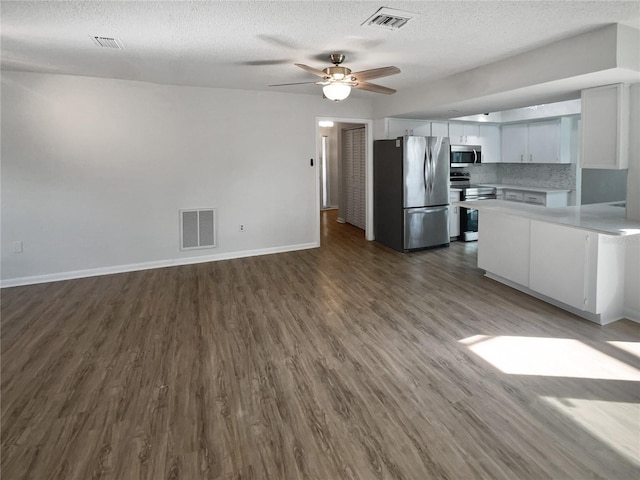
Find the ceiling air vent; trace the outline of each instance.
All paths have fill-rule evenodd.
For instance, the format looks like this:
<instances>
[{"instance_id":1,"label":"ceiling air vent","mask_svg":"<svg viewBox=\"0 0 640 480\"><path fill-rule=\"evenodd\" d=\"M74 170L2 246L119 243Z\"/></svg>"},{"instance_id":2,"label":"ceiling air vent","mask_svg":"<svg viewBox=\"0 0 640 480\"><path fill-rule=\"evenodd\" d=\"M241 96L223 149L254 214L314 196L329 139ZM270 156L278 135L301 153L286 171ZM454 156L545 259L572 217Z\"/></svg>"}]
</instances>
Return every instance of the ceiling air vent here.
<instances>
[{"instance_id":1,"label":"ceiling air vent","mask_svg":"<svg viewBox=\"0 0 640 480\"><path fill-rule=\"evenodd\" d=\"M115 38L111 37L95 36L91 37L98 46L106 48L121 49L123 48L121 42Z\"/></svg>"},{"instance_id":2,"label":"ceiling air vent","mask_svg":"<svg viewBox=\"0 0 640 480\"><path fill-rule=\"evenodd\" d=\"M385 7L381 7L377 12L366 20L362 25L377 27L393 30L399 29L408 23L416 14L412 13L393 9Z\"/></svg>"}]
</instances>

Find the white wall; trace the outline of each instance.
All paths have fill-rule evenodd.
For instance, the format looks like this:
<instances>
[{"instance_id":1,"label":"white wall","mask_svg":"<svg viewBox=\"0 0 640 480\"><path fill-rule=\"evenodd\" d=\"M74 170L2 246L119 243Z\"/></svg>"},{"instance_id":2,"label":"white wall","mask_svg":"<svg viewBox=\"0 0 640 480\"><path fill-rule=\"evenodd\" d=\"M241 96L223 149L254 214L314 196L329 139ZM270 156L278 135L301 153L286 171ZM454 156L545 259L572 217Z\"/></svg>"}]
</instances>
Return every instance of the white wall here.
<instances>
[{"instance_id":1,"label":"white wall","mask_svg":"<svg viewBox=\"0 0 640 480\"><path fill-rule=\"evenodd\" d=\"M326 152L328 161L327 170L327 176L328 190L327 194L328 200L328 205L331 207L337 207L339 203L339 162L338 145L339 139L336 127L320 127L319 129L320 140L319 138L320 151L317 158L321 158L321 140L323 136L327 136L327 152ZM321 172L319 172L321 180L322 178Z\"/></svg>"},{"instance_id":2,"label":"white wall","mask_svg":"<svg viewBox=\"0 0 640 480\"><path fill-rule=\"evenodd\" d=\"M629 166L627 176L627 201L626 216L630 219L640 221L640 135L636 132L640 132L640 82L630 86L630 115L629 156Z\"/></svg>"},{"instance_id":3,"label":"white wall","mask_svg":"<svg viewBox=\"0 0 640 480\"><path fill-rule=\"evenodd\" d=\"M315 158L315 119L316 115L371 118L370 102L353 98L341 103L322 101L320 96L159 85L139 82L20 72L2 72L2 180L2 217L1 252L3 285L23 283L162 265L316 246L319 239L317 169L309 166L309 158ZM215 206L218 210L218 248L183 252L179 250L178 209ZM24 253L13 253L13 241L23 241ZM246 225L245 233L238 230L241 223Z\"/></svg>"},{"instance_id":4,"label":"white wall","mask_svg":"<svg viewBox=\"0 0 640 480\"><path fill-rule=\"evenodd\" d=\"M640 84L633 84L630 89L630 125L629 166L627 174L627 201L626 214L629 219L640 221L640 136L636 133L640 131ZM625 310L627 317L640 322L640 236L628 238L626 255L625 302Z\"/></svg>"}]
</instances>

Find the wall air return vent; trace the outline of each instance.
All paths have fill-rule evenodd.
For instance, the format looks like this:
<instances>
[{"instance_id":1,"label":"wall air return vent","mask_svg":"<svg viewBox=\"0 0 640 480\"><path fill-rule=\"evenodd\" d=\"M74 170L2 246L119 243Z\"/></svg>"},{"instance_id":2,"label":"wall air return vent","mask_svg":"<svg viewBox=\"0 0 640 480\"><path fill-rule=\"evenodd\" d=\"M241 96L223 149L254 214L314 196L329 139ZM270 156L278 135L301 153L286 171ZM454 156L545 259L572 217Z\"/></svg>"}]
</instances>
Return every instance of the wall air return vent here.
<instances>
[{"instance_id":1,"label":"wall air return vent","mask_svg":"<svg viewBox=\"0 0 640 480\"><path fill-rule=\"evenodd\" d=\"M180 210L180 250L186 250L199 249L216 247L216 209L198 209L196 210Z\"/></svg>"},{"instance_id":2,"label":"wall air return vent","mask_svg":"<svg viewBox=\"0 0 640 480\"><path fill-rule=\"evenodd\" d=\"M96 36L92 36L93 41L100 47L116 49L123 49L121 42L115 38L111 37Z\"/></svg>"},{"instance_id":3,"label":"wall air return vent","mask_svg":"<svg viewBox=\"0 0 640 480\"><path fill-rule=\"evenodd\" d=\"M409 22L416 14L384 7L382 7L373 15L366 20L362 25L383 28L391 30L398 30Z\"/></svg>"}]
</instances>

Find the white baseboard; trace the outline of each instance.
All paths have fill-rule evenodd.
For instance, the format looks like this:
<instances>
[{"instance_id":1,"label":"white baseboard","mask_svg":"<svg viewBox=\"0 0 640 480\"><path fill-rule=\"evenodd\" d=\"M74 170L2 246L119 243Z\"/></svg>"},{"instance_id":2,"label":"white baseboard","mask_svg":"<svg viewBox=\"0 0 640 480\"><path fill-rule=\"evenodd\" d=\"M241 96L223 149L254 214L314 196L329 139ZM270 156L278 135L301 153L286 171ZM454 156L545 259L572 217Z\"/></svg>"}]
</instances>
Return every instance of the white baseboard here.
<instances>
[{"instance_id":1,"label":"white baseboard","mask_svg":"<svg viewBox=\"0 0 640 480\"><path fill-rule=\"evenodd\" d=\"M580 310L576 308L532 290L502 277L489 272L485 272L486 277L507 285L522 292L551 304L592 322L602 325L606 325L622 319L626 319L640 324L640 312L627 308L619 312L617 312L607 317L601 314L596 314Z\"/></svg>"},{"instance_id":2,"label":"white baseboard","mask_svg":"<svg viewBox=\"0 0 640 480\"><path fill-rule=\"evenodd\" d=\"M152 269L217 261L288 252L316 248L320 246L316 241L311 243L301 244L225 253L148 262L90 269L70 271L51 274L33 276L8 279L0 281L0 287L3 288L36 284L105 275Z\"/></svg>"}]
</instances>

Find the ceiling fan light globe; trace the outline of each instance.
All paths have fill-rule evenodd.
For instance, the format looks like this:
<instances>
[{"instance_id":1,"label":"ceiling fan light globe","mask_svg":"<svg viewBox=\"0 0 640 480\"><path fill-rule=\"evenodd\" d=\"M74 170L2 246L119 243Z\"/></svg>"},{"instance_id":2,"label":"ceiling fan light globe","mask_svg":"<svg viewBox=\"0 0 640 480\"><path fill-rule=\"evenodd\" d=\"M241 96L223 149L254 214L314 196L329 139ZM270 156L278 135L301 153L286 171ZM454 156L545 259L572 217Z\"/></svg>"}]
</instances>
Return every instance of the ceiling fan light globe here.
<instances>
[{"instance_id":1,"label":"ceiling fan light globe","mask_svg":"<svg viewBox=\"0 0 640 480\"><path fill-rule=\"evenodd\" d=\"M323 92L325 96L331 100L336 101L340 101L346 99L349 95L351 90L351 86L340 83L333 83L323 87Z\"/></svg>"}]
</instances>

